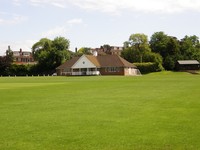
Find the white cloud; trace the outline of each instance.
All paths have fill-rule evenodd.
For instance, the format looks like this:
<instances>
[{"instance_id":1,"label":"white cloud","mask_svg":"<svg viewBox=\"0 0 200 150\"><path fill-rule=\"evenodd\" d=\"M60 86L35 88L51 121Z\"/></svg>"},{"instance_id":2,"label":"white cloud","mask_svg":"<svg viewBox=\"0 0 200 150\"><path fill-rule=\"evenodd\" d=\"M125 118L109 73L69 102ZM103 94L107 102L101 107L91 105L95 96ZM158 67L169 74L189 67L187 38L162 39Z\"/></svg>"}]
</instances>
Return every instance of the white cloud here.
<instances>
[{"instance_id":1,"label":"white cloud","mask_svg":"<svg viewBox=\"0 0 200 150\"><path fill-rule=\"evenodd\" d=\"M99 11L108 13L117 14L121 11L120 8L119 4L117 1L101 0L96 1L88 0L80 1L82 0L73 0L75 1L71 1L71 3L81 8L86 10ZM120 0L119 2L122 3Z\"/></svg>"},{"instance_id":2,"label":"white cloud","mask_svg":"<svg viewBox=\"0 0 200 150\"><path fill-rule=\"evenodd\" d=\"M65 8L65 5L54 2L52 3L51 4L51 5L62 8Z\"/></svg>"},{"instance_id":3,"label":"white cloud","mask_svg":"<svg viewBox=\"0 0 200 150\"><path fill-rule=\"evenodd\" d=\"M25 21L26 19L27 21L27 17L21 15L15 14L11 14L4 12L0 12L0 25L4 25L17 24Z\"/></svg>"},{"instance_id":4,"label":"white cloud","mask_svg":"<svg viewBox=\"0 0 200 150\"><path fill-rule=\"evenodd\" d=\"M49 4L50 5L61 8L65 8L66 6L66 1L64 0L30 0L31 5L37 6Z\"/></svg>"},{"instance_id":5,"label":"white cloud","mask_svg":"<svg viewBox=\"0 0 200 150\"><path fill-rule=\"evenodd\" d=\"M77 18L69 20L62 26L58 26L49 30L46 32L42 33L42 37L49 37L62 36L66 36L67 32L71 31L70 30L71 25L78 24L82 24L83 22L84 21L80 18Z\"/></svg>"},{"instance_id":6,"label":"white cloud","mask_svg":"<svg viewBox=\"0 0 200 150\"><path fill-rule=\"evenodd\" d=\"M52 29L49 30L49 31L42 33L42 35L40 36L44 37L48 37L49 38L57 36L65 36L67 34L67 30L66 27L62 26L58 27L56 27Z\"/></svg>"},{"instance_id":7,"label":"white cloud","mask_svg":"<svg viewBox=\"0 0 200 150\"><path fill-rule=\"evenodd\" d=\"M21 0L13 0L12 3L17 6L20 6L21 4Z\"/></svg>"},{"instance_id":8,"label":"white cloud","mask_svg":"<svg viewBox=\"0 0 200 150\"><path fill-rule=\"evenodd\" d=\"M148 12L165 13L172 13L183 12L189 10L196 11L200 12L200 1L198 0L30 0L30 1L33 5L37 5L48 4L58 7L64 8L69 4L71 4L83 9L88 10L98 11L115 14L119 14L125 10L132 11ZM14 0L17 2L20 0Z\"/></svg>"},{"instance_id":9,"label":"white cloud","mask_svg":"<svg viewBox=\"0 0 200 150\"><path fill-rule=\"evenodd\" d=\"M67 23L70 24L82 24L83 22L81 18L76 18L74 19L68 20Z\"/></svg>"},{"instance_id":10,"label":"white cloud","mask_svg":"<svg viewBox=\"0 0 200 150\"><path fill-rule=\"evenodd\" d=\"M124 10L135 11L148 12L169 13L180 12L188 10L192 10L199 11L200 7L200 1L198 0L122 0L100 0L96 1L90 0L74 0L70 2L74 3L73 4L78 6L81 8L85 9L98 10L104 12L109 12L118 13Z\"/></svg>"}]
</instances>

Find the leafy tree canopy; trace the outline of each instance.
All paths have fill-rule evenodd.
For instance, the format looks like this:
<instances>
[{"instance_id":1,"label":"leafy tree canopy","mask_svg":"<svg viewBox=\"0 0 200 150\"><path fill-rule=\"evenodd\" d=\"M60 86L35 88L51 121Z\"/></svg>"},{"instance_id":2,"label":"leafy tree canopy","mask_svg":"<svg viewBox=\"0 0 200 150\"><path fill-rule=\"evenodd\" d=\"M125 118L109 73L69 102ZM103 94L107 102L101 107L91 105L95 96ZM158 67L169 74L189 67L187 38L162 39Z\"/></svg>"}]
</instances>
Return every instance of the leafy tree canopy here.
<instances>
[{"instance_id":1,"label":"leafy tree canopy","mask_svg":"<svg viewBox=\"0 0 200 150\"><path fill-rule=\"evenodd\" d=\"M163 57L163 64L164 68L171 70L173 70L175 66L176 61L179 59L181 59L180 46L179 40L175 37L171 36L169 36L163 32L156 32L151 36L150 45L151 48L153 52L158 53Z\"/></svg>"},{"instance_id":2,"label":"leafy tree canopy","mask_svg":"<svg viewBox=\"0 0 200 150\"><path fill-rule=\"evenodd\" d=\"M139 56L140 61L138 62L143 62L143 57L145 53L151 51L151 50L148 43L148 39L147 35L143 34L135 33L137 34L134 34L130 35L129 40L130 41L126 41L124 42L125 50L127 49L129 51L134 51L132 52L138 55L136 56Z\"/></svg>"},{"instance_id":3,"label":"leafy tree canopy","mask_svg":"<svg viewBox=\"0 0 200 150\"><path fill-rule=\"evenodd\" d=\"M186 36L182 39L181 40L181 47L180 49L184 60L185 59L196 59L200 61L200 44L199 39L198 37L194 35L195 36Z\"/></svg>"},{"instance_id":4,"label":"leafy tree canopy","mask_svg":"<svg viewBox=\"0 0 200 150\"><path fill-rule=\"evenodd\" d=\"M53 40L51 40L47 38L43 38L39 41L35 43L32 47L32 51L33 53L34 59L38 61L38 64L41 68L41 70L45 71L49 72L47 71L53 70L63 62L68 59L70 58L70 52L68 51L69 45L70 44L69 40L64 38L65 37L57 37Z\"/></svg>"}]
</instances>

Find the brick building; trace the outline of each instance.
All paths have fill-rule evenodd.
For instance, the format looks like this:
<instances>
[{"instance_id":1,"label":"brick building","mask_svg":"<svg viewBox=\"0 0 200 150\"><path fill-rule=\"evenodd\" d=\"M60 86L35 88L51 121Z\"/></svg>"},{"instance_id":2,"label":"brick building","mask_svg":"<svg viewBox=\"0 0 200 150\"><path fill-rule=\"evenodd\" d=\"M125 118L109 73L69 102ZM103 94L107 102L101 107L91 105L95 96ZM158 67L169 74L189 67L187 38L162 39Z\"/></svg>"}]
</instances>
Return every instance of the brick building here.
<instances>
[{"instance_id":1,"label":"brick building","mask_svg":"<svg viewBox=\"0 0 200 150\"><path fill-rule=\"evenodd\" d=\"M35 62L33 57L32 52L26 51L22 51L22 49L18 50L20 51L12 51L13 53L13 63L16 64L25 64L23 65L28 64L33 64L37 63ZM10 46L8 46L8 50L10 50Z\"/></svg>"}]
</instances>

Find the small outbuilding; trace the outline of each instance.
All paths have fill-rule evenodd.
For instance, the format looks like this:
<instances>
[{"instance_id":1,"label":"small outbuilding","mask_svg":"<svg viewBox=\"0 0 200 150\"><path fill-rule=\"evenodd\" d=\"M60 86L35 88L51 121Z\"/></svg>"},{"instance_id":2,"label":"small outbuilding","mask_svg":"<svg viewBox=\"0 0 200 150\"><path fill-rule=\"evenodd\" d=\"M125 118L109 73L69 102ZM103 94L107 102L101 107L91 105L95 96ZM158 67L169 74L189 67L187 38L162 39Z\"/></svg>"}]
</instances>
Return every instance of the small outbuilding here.
<instances>
[{"instance_id":1,"label":"small outbuilding","mask_svg":"<svg viewBox=\"0 0 200 150\"><path fill-rule=\"evenodd\" d=\"M196 60L178 60L176 64L176 69L179 70L199 70L200 68L200 63Z\"/></svg>"}]
</instances>

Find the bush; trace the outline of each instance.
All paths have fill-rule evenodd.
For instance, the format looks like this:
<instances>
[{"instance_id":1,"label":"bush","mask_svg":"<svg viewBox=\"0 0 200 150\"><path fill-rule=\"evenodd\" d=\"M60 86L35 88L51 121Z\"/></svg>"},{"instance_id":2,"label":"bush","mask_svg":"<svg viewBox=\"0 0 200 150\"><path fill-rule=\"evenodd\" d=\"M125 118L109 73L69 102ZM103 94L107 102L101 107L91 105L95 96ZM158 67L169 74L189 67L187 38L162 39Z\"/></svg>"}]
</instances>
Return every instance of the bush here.
<instances>
[{"instance_id":1,"label":"bush","mask_svg":"<svg viewBox=\"0 0 200 150\"><path fill-rule=\"evenodd\" d=\"M163 65L166 70L174 70L175 69L175 65L176 61L174 57L173 59L173 56L168 56L170 55L166 56L166 58L164 60Z\"/></svg>"},{"instance_id":2,"label":"bush","mask_svg":"<svg viewBox=\"0 0 200 150\"><path fill-rule=\"evenodd\" d=\"M46 71L44 71L43 66L37 65L39 64L33 65L22 65L12 64L9 66L0 66L0 76L23 76L30 75L28 76L35 75L50 75L54 73L55 71L55 69L50 70Z\"/></svg>"},{"instance_id":3,"label":"bush","mask_svg":"<svg viewBox=\"0 0 200 150\"><path fill-rule=\"evenodd\" d=\"M30 70L30 66L28 65L20 65L12 64L6 71L6 73L7 75L16 76L14 75L19 76L24 76L29 75L30 71L28 70Z\"/></svg>"},{"instance_id":4,"label":"bush","mask_svg":"<svg viewBox=\"0 0 200 150\"><path fill-rule=\"evenodd\" d=\"M134 63L135 67L136 65L137 67L140 71L142 74L153 72L158 72L164 70L164 69L160 63L146 62L148 63Z\"/></svg>"}]
</instances>

